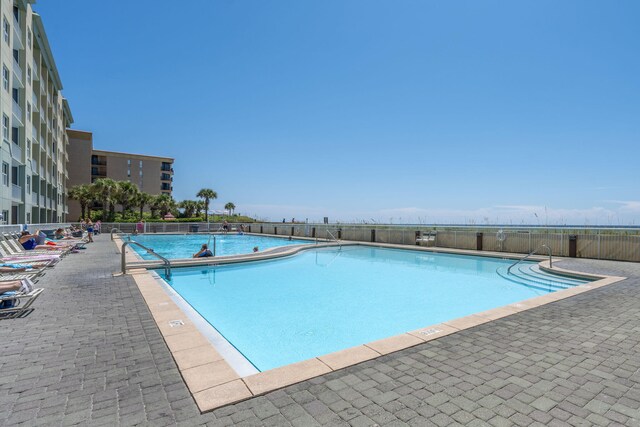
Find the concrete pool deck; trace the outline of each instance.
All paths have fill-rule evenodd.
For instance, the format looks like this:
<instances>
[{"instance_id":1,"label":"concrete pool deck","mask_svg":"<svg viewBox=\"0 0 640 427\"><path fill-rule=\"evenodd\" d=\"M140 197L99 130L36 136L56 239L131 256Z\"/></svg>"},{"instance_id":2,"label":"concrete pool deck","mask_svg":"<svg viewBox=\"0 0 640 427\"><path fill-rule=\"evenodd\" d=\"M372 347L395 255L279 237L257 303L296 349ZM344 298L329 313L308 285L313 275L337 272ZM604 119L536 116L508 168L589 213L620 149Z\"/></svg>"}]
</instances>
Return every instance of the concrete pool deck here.
<instances>
[{"instance_id":1,"label":"concrete pool deck","mask_svg":"<svg viewBox=\"0 0 640 427\"><path fill-rule=\"evenodd\" d=\"M27 318L1 321L2 355L0 362L5 375L0 379L0 423L7 425L93 424L150 425L185 424L238 425L447 425L451 424L490 425L576 425L639 424L640 402L640 264L567 259L558 266L593 273L629 277L623 281L512 315L333 372L201 415L151 314L131 276L111 277L120 268L116 248L104 234L83 253L70 256L44 276L39 284L47 289Z\"/></svg>"}]
</instances>

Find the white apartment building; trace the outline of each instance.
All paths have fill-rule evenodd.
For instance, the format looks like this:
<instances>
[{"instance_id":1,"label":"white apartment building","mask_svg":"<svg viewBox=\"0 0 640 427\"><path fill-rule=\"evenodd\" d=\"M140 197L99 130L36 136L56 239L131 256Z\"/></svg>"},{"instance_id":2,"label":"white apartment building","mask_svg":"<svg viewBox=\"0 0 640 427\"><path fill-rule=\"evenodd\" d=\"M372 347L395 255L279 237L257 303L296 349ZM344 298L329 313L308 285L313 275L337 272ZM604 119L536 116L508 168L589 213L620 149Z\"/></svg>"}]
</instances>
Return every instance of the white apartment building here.
<instances>
[{"instance_id":1,"label":"white apartment building","mask_svg":"<svg viewBox=\"0 0 640 427\"><path fill-rule=\"evenodd\" d=\"M0 0L1 26L0 49L0 67L2 71L2 86L0 90L0 118L2 126L2 146L0 153L2 180L0 184L0 205L1 223L9 224L61 222L66 220L68 210L66 198L67 188L68 137L65 131L73 121L67 100L61 94L62 86L41 18L32 8L33 0Z\"/></svg>"}]
</instances>

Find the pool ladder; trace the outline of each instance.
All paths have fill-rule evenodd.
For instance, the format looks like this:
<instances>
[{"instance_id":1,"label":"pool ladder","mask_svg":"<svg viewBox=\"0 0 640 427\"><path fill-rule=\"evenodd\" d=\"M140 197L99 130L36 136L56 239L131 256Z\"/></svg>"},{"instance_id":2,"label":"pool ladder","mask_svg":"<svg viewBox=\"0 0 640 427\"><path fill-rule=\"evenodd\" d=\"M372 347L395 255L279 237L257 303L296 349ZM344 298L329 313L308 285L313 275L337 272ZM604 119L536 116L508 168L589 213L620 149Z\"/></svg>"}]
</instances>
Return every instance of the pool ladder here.
<instances>
[{"instance_id":1,"label":"pool ladder","mask_svg":"<svg viewBox=\"0 0 640 427\"><path fill-rule=\"evenodd\" d=\"M542 245L524 257L518 260L509 266L507 270L507 275L511 274L511 269L518 264L533 255L537 253L539 249L544 248L547 250L549 258L549 268L553 268L552 265L552 252L550 248L545 244L542 244Z\"/></svg>"},{"instance_id":2,"label":"pool ladder","mask_svg":"<svg viewBox=\"0 0 640 427\"><path fill-rule=\"evenodd\" d=\"M327 240L331 240L336 242L337 243L338 243L339 248L341 251L341 244L340 240L335 237L329 230L327 227L326 231L327 235ZM330 235L332 239L329 239L329 237Z\"/></svg>"},{"instance_id":3,"label":"pool ladder","mask_svg":"<svg viewBox=\"0 0 640 427\"><path fill-rule=\"evenodd\" d=\"M164 268L165 272L165 276L167 279L171 279L171 265L170 261L166 258L160 255L151 249L133 240L130 240L123 243L121 247L121 270L123 275L126 274L126 256L125 249L127 245L136 245L143 249L148 253L155 256L163 261Z\"/></svg>"}]
</instances>

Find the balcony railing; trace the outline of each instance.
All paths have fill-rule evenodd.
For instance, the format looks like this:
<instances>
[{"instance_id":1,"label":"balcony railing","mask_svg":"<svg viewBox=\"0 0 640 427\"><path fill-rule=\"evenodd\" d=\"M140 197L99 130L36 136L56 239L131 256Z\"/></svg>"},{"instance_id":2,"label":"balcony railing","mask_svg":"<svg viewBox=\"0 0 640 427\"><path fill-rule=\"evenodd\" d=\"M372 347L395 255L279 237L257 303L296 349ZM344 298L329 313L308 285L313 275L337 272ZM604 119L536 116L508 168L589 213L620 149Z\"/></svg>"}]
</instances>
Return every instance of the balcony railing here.
<instances>
[{"instance_id":1,"label":"balcony railing","mask_svg":"<svg viewBox=\"0 0 640 427\"><path fill-rule=\"evenodd\" d=\"M23 78L23 74L22 69L15 57L13 59L13 68L14 76L17 80L18 84L13 86L18 86L23 87L23 82L22 84Z\"/></svg>"},{"instance_id":2,"label":"balcony railing","mask_svg":"<svg viewBox=\"0 0 640 427\"><path fill-rule=\"evenodd\" d=\"M40 176L43 180L45 177L45 169L43 165L40 165Z\"/></svg>"},{"instance_id":3,"label":"balcony railing","mask_svg":"<svg viewBox=\"0 0 640 427\"><path fill-rule=\"evenodd\" d=\"M13 24L13 48L20 49L24 49L24 46L22 42L22 36L21 32L22 32L21 26L15 18L15 16L14 15Z\"/></svg>"},{"instance_id":4,"label":"balcony railing","mask_svg":"<svg viewBox=\"0 0 640 427\"><path fill-rule=\"evenodd\" d=\"M22 157L23 151L21 147L17 144L12 142L11 147L12 158L21 162L22 162Z\"/></svg>"},{"instance_id":5,"label":"balcony railing","mask_svg":"<svg viewBox=\"0 0 640 427\"><path fill-rule=\"evenodd\" d=\"M34 205L38 205L38 194L36 193L32 193L31 196L32 204Z\"/></svg>"},{"instance_id":6,"label":"balcony railing","mask_svg":"<svg viewBox=\"0 0 640 427\"><path fill-rule=\"evenodd\" d=\"M19 186L15 184L12 184L12 198L15 200L22 200L22 187Z\"/></svg>"},{"instance_id":7,"label":"balcony railing","mask_svg":"<svg viewBox=\"0 0 640 427\"><path fill-rule=\"evenodd\" d=\"M45 196L44 195L40 195L39 198L40 203L38 204L42 207L46 207L45 198Z\"/></svg>"},{"instance_id":8,"label":"balcony railing","mask_svg":"<svg viewBox=\"0 0 640 427\"><path fill-rule=\"evenodd\" d=\"M14 116L21 122L19 123L23 123L22 109L15 100L12 103L12 109Z\"/></svg>"}]
</instances>

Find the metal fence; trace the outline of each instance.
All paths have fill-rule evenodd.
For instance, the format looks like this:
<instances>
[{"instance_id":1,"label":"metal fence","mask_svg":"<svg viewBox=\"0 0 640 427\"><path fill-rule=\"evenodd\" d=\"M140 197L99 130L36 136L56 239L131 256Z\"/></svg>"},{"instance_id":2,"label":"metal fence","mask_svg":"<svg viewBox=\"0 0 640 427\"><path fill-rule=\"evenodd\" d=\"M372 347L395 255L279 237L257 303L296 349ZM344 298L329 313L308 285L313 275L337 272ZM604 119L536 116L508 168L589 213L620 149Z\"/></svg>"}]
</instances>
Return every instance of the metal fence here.
<instances>
[{"instance_id":1,"label":"metal fence","mask_svg":"<svg viewBox=\"0 0 640 427\"><path fill-rule=\"evenodd\" d=\"M478 250L517 253L527 254L545 244L551 248L553 255L567 257L572 255L572 244L575 257L611 260L640 262L640 228L612 228L514 227L504 228L476 226L472 227L456 226L386 225L328 224L255 223L245 224L247 232L296 237L314 237L324 239L332 239L331 235L343 240L411 245L425 245L457 249ZM147 223L144 231L148 233L173 233L212 232L221 231L222 223L208 223L163 222L161 223ZM108 232L114 227L126 232L133 232L137 224L133 223L103 223L102 232ZM421 238L428 235L434 237L430 240ZM236 228L235 224L229 226Z\"/></svg>"},{"instance_id":2,"label":"metal fence","mask_svg":"<svg viewBox=\"0 0 640 427\"><path fill-rule=\"evenodd\" d=\"M64 228L69 226L69 223L45 223L41 224L20 224L0 225L0 233L20 232L25 229L25 225L28 231L33 232L37 230L53 230L57 229L61 227Z\"/></svg>"}]
</instances>

